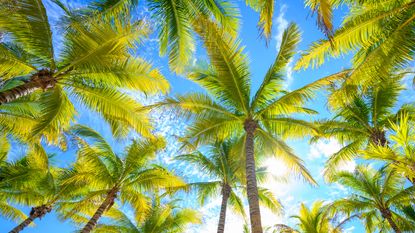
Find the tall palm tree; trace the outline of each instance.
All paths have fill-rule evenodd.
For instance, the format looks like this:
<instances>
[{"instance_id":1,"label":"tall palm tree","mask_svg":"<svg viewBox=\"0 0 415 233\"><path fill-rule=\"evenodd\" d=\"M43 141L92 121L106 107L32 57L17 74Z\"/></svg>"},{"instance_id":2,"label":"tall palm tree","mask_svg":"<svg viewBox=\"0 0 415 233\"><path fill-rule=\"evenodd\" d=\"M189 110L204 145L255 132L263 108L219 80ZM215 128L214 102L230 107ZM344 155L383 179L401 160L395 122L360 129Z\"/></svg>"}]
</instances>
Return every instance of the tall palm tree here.
<instances>
[{"instance_id":1,"label":"tall palm tree","mask_svg":"<svg viewBox=\"0 0 415 233\"><path fill-rule=\"evenodd\" d=\"M399 118L398 123L390 122L390 126L392 130L392 132L389 137L390 139L390 146L385 146L373 144L370 145L367 150L360 151L365 159L374 159L386 162L387 164L399 173L415 184L415 131L413 123L409 121L409 117L408 113L402 113Z\"/></svg>"},{"instance_id":2,"label":"tall palm tree","mask_svg":"<svg viewBox=\"0 0 415 233\"><path fill-rule=\"evenodd\" d=\"M413 55L415 50L414 29L415 19L413 16L415 9L415 2L411 0L374 1L368 0L357 1L355 0L326 0L326 12L331 12L331 8L344 4L349 8L349 12L344 19L340 27L332 35L331 39L321 40L313 44L308 51L306 51L296 65L297 69L310 67L318 67L329 57L337 57L352 51L356 52L353 61L353 67L355 68L347 80L347 85L357 85L368 86L375 81L379 81L388 79L389 71L397 66L402 67L406 65L413 60Z\"/></svg>"},{"instance_id":3,"label":"tall palm tree","mask_svg":"<svg viewBox=\"0 0 415 233\"><path fill-rule=\"evenodd\" d=\"M315 112L302 106L304 102L312 96L315 90L343 76L343 72L315 82L297 90L290 92L284 91L284 71L287 64L294 54L295 47L300 39L300 34L296 24L291 24L285 31L277 58L268 71L257 93L252 97L250 93L250 76L246 57L243 53L243 48L239 47L239 41L222 31L212 22L200 20L198 31L202 38L211 61L211 66L197 68L189 74L189 78L206 90L208 94L193 93L168 99L156 106L168 106L177 108L183 116L191 117L194 121L187 131L186 140L194 145L201 144L208 144L216 140L223 140L237 135L243 139L241 143L246 163L246 176L248 200L250 209L251 228L254 233L262 232L258 198L254 146L256 142L267 152L262 154L274 155L281 158L293 172L300 174L311 183L316 183L302 164L302 160L295 155L292 150L282 139L292 137L300 137L313 132L313 125L306 121L292 117L293 113L303 113L310 114Z\"/></svg>"},{"instance_id":4,"label":"tall palm tree","mask_svg":"<svg viewBox=\"0 0 415 233\"><path fill-rule=\"evenodd\" d=\"M152 206L140 222L135 223L126 215L121 212L120 215L109 224L98 224L96 228L93 232L96 233L106 233L110 232L115 233L156 233L178 233L185 232L186 228L191 224L199 224L201 220L197 211L187 208L180 208L178 204L177 205L178 200L172 200L166 203L160 203L160 201L154 201Z\"/></svg>"},{"instance_id":5,"label":"tall palm tree","mask_svg":"<svg viewBox=\"0 0 415 233\"><path fill-rule=\"evenodd\" d=\"M315 201L310 208L302 203L298 214L290 217L298 220L297 229L295 229L283 224L276 224L273 228L275 232L292 233L342 233L342 226L351 218L347 218L341 222L337 223L325 204L321 201Z\"/></svg>"},{"instance_id":6,"label":"tall palm tree","mask_svg":"<svg viewBox=\"0 0 415 233\"><path fill-rule=\"evenodd\" d=\"M120 89L127 89L153 93L160 91L164 92L168 90L168 83L158 70L152 68L150 64L143 59L133 57L129 51L139 44L149 33L148 25L142 21L131 21L129 16L118 16L116 21L108 19L92 23L79 22L73 18L69 27L64 28L62 35L61 49L56 47L56 43L50 22L47 12L41 0L14 1L11 12L8 7L0 4L0 30L7 34L7 39L0 42L0 73L1 81L6 84L7 88L2 88L0 95L0 104L2 109L14 104L24 97L30 97L38 99L41 110L39 121L30 131L32 136L44 134L49 141L55 142L63 129L69 127L70 122L74 120L75 110L74 103L83 105L98 113L109 123L115 135L126 135L129 129L133 129L146 136L150 136L149 121L144 112L139 111L142 106L132 97ZM67 15L71 11L65 8Z\"/></svg>"},{"instance_id":7,"label":"tall palm tree","mask_svg":"<svg viewBox=\"0 0 415 233\"><path fill-rule=\"evenodd\" d=\"M369 143L381 146L385 146L389 144L386 137L387 130L391 129L390 121L396 121L401 112L413 112L413 105L402 105L396 113L393 112L399 95L402 88L400 83L400 79L392 79L373 87L366 93L355 97L352 102L348 102L338 101L330 103L331 108L335 116L329 120L323 120L319 122L319 137L333 138L346 145L332 155L326 163L325 177L329 180L332 173L336 171L336 168L344 162L352 160L358 155L358 151L366 148Z\"/></svg>"},{"instance_id":8,"label":"tall palm tree","mask_svg":"<svg viewBox=\"0 0 415 233\"><path fill-rule=\"evenodd\" d=\"M222 142L217 142L209 146L206 153L202 153L198 151L191 154L180 155L176 157L177 160L187 162L197 167L204 175L208 175L211 179L210 181L189 183L190 186L198 191L197 195L202 206L205 203L207 199L215 197L220 194L222 198L217 231L219 233L223 233L225 229L225 224L228 202L235 211L245 217L245 213L242 199L238 196L238 191L244 190L246 188L242 185L244 179L240 175L243 168L235 153L235 139ZM269 190L263 188L259 188L258 193L260 203L276 213L282 213L282 206Z\"/></svg>"},{"instance_id":9,"label":"tall palm tree","mask_svg":"<svg viewBox=\"0 0 415 233\"><path fill-rule=\"evenodd\" d=\"M76 213L84 213L93 215L81 231L83 233L91 232L105 211L110 210L118 198L123 203L128 203L134 208L137 213L148 210L149 206L147 193L155 190L177 186L183 186L184 184L179 178L164 168L151 163L157 151L163 148L165 144L163 140L156 138L145 140L135 140L126 150L125 155L121 157L114 152L106 141L96 132L84 126L77 125L73 128L72 132L76 137L79 143L78 157L71 170L67 171L63 179L62 184L75 186L82 190L86 188L90 190L88 195L74 198L73 203L77 204L74 209L63 214L63 218L67 218ZM94 213L91 213L87 206L79 205L81 203L87 203L90 202L96 202L101 203ZM71 203L68 205L61 205L67 210ZM93 144L87 144L88 139L91 143Z\"/></svg>"},{"instance_id":10,"label":"tall palm tree","mask_svg":"<svg viewBox=\"0 0 415 233\"><path fill-rule=\"evenodd\" d=\"M335 177L337 182L353 190L353 194L345 198L334 201L331 205L334 210L343 212L348 214L355 213L359 215L364 221L367 232L373 232L381 228L392 229L397 233L403 232L403 230L408 228L414 230L413 225L402 216L402 207L407 206L414 201L415 187L404 188L405 179L394 170L382 169L378 171L366 166L358 166L354 172L339 172Z\"/></svg>"}]
</instances>

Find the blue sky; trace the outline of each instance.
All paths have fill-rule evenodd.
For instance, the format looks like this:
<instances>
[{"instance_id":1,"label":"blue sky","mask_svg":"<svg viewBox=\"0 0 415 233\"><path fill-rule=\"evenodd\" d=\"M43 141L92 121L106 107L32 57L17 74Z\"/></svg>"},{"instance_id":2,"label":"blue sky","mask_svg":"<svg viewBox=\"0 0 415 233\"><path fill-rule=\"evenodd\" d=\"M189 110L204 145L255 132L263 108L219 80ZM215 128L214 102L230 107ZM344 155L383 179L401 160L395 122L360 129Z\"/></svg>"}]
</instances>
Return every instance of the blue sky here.
<instances>
[{"instance_id":1,"label":"blue sky","mask_svg":"<svg viewBox=\"0 0 415 233\"><path fill-rule=\"evenodd\" d=\"M257 24L258 16L255 12L245 6L243 1L239 1L242 16L240 37L249 57L252 76L252 89L256 89L259 85L268 68L274 60L278 50L278 42L283 30L291 22L297 23L303 33L299 50L305 50L312 42L324 37L315 24L315 19L305 7L303 0L278 0L275 11L273 37L270 44L266 46L264 41L258 37ZM319 183L319 187L312 187L298 179L291 179L287 184L271 180L267 181L266 186L274 192L286 208L284 216L276 216L265 210L262 211L265 226L280 223L288 223L294 227L295 222L288 217L297 212L300 202L310 204L315 200L332 200L347 194L348 190L339 184L326 185L321 177L321 173L326 158L341 147L335 140L320 141L310 146L306 140L288 142L299 156L304 159L307 167ZM183 133L186 123L176 117L172 112L159 112L153 114L157 128L157 132L168 138L168 148L158 155L157 160L191 181L207 179L194 168L182 163L177 162L171 159L178 154L178 145L175 138ZM158 53L158 43L154 34L137 52L142 56L153 61L154 65L161 69L172 85L171 95L202 90L183 77L176 76L169 71L166 58L159 58ZM350 56L346 56L341 59L332 60L326 63L320 69L295 72L290 67L287 71L287 87L292 90L349 66ZM193 194L186 196L181 196L186 200L182 206L196 207L203 215L203 225L190 227L188 233L198 232L204 233L216 231L220 199L211 200L205 206L197 207ZM78 122L89 126L102 133L118 151L122 151L123 146L131 140L116 141L111 138L108 126L97 116L93 113L83 110L79 111ZM77 229L68 222L60 222L53 213L36 222L36 227L25 230L26 233L56 232L64 233L73 231ZM321 93L307 106L320 112L318 118L326 118L330 116L325 105L325 93ZM243 223L242 219L228 211L226 232L240 232ZM275 175L284 175L288 172L277 159L266 160L266 165L271 173ZM57 156L54 162L60 166L67 166L74 158L74 151L70 150ZM348 232L363 232L361 224L356 222L347 225ZM0 219L0 232L13 228L16 224ZM48 3L49 16L54 20L60 15L52 5ZM347 9L338 9L336 13L335 24L338 25ZM203 49L199 44L194 62L200 61L203 56ZM23 150L17 147L11 155L11 159L23 155ZM147 103L153 102L160 97L153 97L147 100L143 96L137 95L139 99ZM74 1L68 1L74 7L79 6L86 3L80 0ZM144 8L140 8L138 14L147 16L148 12ZM355 163L345 164L345 169L353 169ZM409 99L407 94L401 98L403 102ZM49 148L53 152L59 152L54 148ZM27 213L30 208L23 208ZM130 137L138 137L133 133Z\"/></svg>"}]
</instances>

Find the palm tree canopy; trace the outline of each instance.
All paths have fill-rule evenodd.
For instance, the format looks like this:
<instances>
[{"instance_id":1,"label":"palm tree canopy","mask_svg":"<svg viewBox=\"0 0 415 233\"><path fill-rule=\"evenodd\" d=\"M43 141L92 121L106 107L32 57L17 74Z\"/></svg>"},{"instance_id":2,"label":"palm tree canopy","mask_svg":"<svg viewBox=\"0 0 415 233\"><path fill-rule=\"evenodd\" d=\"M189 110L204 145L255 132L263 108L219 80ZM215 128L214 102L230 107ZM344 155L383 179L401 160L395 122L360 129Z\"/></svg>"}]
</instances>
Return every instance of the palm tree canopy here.
<instances>
[{"instance_id":1,"label":"palm tree canopy","mask_svg":"<svg viewBox=\"0 0 415 233\"><path fill-rule=\"evenodd\" d=\"M393 122L390 122L392 132L389 137L392 145L386 146L371 144L367 150L360 151L365 159L373 159L380 160L386 162L390 166L394 168L397 172L401 174L412 182L415 182L415 144L414 146L415 139L415 135L413 122L409 119L410 117L407 112L401 113L397 123Z\"/></svg>"},{"instance_id":2,"label":"palm tree canopy","mask_svg":"<svg viewBox=\"0 0 415 233\"><path fill-rule=\"evenodd\" d=\"M335 177L336 181L353 190L353 194L348 197L334 201L331 205L333 209L349 214L355 213L359 215L361 219L365 222L365 227L367 232L373 232L382 228L391 229L388 224L383 218L386 212L390 212L391 216L397 223L403 229L411 227L411 223L403 217L402 212L403 207L406 206L414 201L414 194L415 190L413 186L408 188L404 188L405 179L393 169L382 169L378 171L366 166L357 166L354 172L339 172Z\"/></svg>"},{"instance_id":3,"label":"palm tree canopy","mask_svg":"<svg viewBox=\"0 0 415 233\"><path fill-rule=\"evenodd\" d=\"M346 101L335 96L329 104L334 115L332 119L318 121L319 135L312 140L315 140L321 137L335 139L345 146L333 154L326 163L325 178L329 179L338 166L340 166L345 162L353 160L359 154L359 150L367 148L368 143L386 146L388 143L386 134L392 127L391 123L397 120L402 112L412 113L414 110L413 104L404 104L395 113L394 111L399 95L403 89L400 83L400 78L395 78L387 81L371 88L366 93L355 96L351 102Z\"/></svg>"},{"instance_id":4,"label":"palm tree canopy","mask_svg":"<svg viewBox=\"0 0 415 233\"><path fill-rule=\"evenodd\" d=\"M310 1L310 7L317 6L319 16L331 16L330 4L334 7L340 4L346 4L349 9L349 13L344 19L339 29L335 30L330 39L317 41L306 51L296 65L296 69L311 67L317 67L324 63L329 57L338 57L349 52L355 52L353 60L353 67L355 68L349 77L348 82L359 85L368 86L375 82L383 81L389 79L389 71L392 69L405 67L413 58L415 42L412 38L415 32L413 26L415 22L413 15L415 8L414 2L410 0L376 1L366 0L362 1L348 0L336 0ZM329 19L331 17L322 17L323 23L325 18ZM321 10L323 6L327 6L324 11Z\"/></svg>"},{"instance_id":5,"label":"palm tree canopy","mask_svg":"<svg viewBox=\"0 0 415 233\"><path fill-rule=\"evenodd\" d=\"M120 212L116 219L111 220L110 224L99 224L93 232L96 233L126 233L124 232L133 233L152 233L156 232L165 233L180 233L185 231L190 224L200 224L201 221L198 212L192 209L184 208L180 208L177 204L179 200L172 200L166 203L160 203L160 201L153 201L152 206L142 221L138 223L134 223L126 214Z\"/></svg>"},{"instance_id":6,"label":"palm tree canopy","mask_svg":"<svg viewBox=\"0 0 415 233\"><path fill-rule=\"evenodd\" d=\"M68 218L75 213L79 213L93 214L93 209L80 203L98 202L102 203L102 196L107 194L109 190L115 189L118 190L120 203L129 203L136 212L137 220L150 208L150 201L147 194L157 190L180 186L184 185L183 181L171 172L161 166L152 163L155 154L165 146L164 140L160 138L137 140L127 147L123 155L117 155L106 141L96 132L84 126L77 125L72 128L72 132L79 143L78 158L70 170L66 172L61 182L65 185L72 185L80 190L87 189L87 194L73 199L72 203L64 203L60 206L67 208L72 204L76 204L73 210L63 213L63 218Z\"/></svg>"},{"instance_id":7,"label":"palm tree canopy","mask_svg":"<svg viewBox=\"0 0 415 233\"><path fill-rule=\"evenodd\" d=\"M22 126L18 123L11 123L9 127L3 126L6 130L14 125L19 126L23 132L31 132L31 137L44 135L49 142L58 143L61 132L69 127L75 116L76 112L75 105L83 105L101 115L110 125L114 135L124 136L132 129L145 136L151 135L149 120L142 109L142 105L120 89L127 89L144 92L149 94L168 91L169 85L162 75L157 69L153 69L150 63L142 59L131 55L130 50L136 48L149 33L148 25L143 21L131 21L129 16L118 17L116 21L104 20L91 23L83 18L82 24L77 17L72 17L70 9L65 8L66 18L70 18L70 25L64 24L62 39L63 48L58 54L53 42L51 25L45 8L41 0L25 0L12 3L13 11L9 11L5 5L0 5L0 29L8 35L0 44L1 56L0 63L3 85L0 94L8 97L15 96L0 105L1 123L5 125L10 123L10 113L28 121L28 125ZM27 90L24 94L28 96L14 95L15 91L24 86ZM60 2L59 6L64 7ZM37 113L36 108L40 109ZM11 133L18 130L14 129Z\"/></svg>"}]
</instances>

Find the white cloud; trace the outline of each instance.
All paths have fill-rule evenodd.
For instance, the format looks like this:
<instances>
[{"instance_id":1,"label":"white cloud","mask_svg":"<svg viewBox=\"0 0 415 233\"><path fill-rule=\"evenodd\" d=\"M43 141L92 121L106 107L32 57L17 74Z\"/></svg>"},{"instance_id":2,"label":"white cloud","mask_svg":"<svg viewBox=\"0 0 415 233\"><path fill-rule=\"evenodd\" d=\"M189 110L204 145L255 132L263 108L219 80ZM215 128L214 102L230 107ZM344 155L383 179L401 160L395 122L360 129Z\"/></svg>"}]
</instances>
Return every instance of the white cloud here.
<instances>
[{"instance_id":1,"label":"white cloud","mask_svg":"<svg viewBox=\"0 0 415 233\"><path fill-rule=\"evenodd\" d=\"M326 158L330 156L341 149L343 147L342 146L337 140L333 139L330 139L326 140L318 140L317 142L310 145L310 150L308 156L308 157L311 161L313 159Z\"/></svg>"},{"instance_id":2,"label":"white cloud","mask_svg":"<svg viewBox=\"0 0 415 233\"><path fill-rule=\"evenodd\" d=\"M288 26L288 21L285 17L285 14L288 7L286 6L288 5L283 4L280 9L279 13L276 19L277 31L276 37L275 37L277 44L276 42L277 50L278 50L282 40L282 38L284 31Z\"/></svg>"},{"instance_id":3,"label":"white cloud","mask_svg":"<svg viewBox=\"0 0 415 233\"><path fill-rule=\"evenodd\" d=\"M277 26L277 31L275 39L276 39L276 49L279 50L283 35L284 31L288 26L289 22L288 21L285 17L285 14L287 10L288 6L284 4L283 4L280 9L279 13L275 21L275 22ZM293 81L293 63L292 58L287 65L286 76L285 88L289 88Z\"/></svg>"}]
</instances>

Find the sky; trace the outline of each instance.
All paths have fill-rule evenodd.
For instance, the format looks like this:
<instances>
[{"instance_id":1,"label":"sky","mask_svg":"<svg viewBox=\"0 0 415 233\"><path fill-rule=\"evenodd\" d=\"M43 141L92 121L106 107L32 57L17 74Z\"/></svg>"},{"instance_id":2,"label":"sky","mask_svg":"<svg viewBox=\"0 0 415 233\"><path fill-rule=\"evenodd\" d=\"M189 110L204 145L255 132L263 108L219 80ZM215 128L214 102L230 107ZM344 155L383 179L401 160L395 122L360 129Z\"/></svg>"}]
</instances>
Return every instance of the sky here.
<instances>
[{"instance_id":1,"label":"sky","mask_svg":"<svg viewBox=\"0 0 415 233\"><path fill-rule=\"evenodd\" d=\"M302 31L302 40L298 48L299 52L289 66L286 76L286 85L288 89L293 90L325 76L350 66L350 54L340 59L331 59L318 69L296 72L292 68L301 50L306 50L311 43L325 37L317 28L314 17L304 5L304 0L278 0L275 8L274 25L272 39L267 47L264 40L258 37L257 23L258 15L252 10L244 5L244 1L238 1L241 12L241 26L240 37L250 61L250 69L252 76L252 89L256 90L263 78L268 68L275 59L283 31L290 22L297 23ZM265 209L261 209L264 227L280 223L295 226L295 220L289 217L298 212L300 203L310 204L316 200L333 200L348 194L349 190L340 184L325 184L321 174L324 167L325 159L343 146L334 140L322 140L310 145L307 138L297 141L288 141L296 153L304 160L305 164L319 184L316 188L294 177L285 183L270 179L262 185L272 190L285 207L285 213L281 216L276 216ZM182 135L186 126L185 122L169 111L160 111L152 113L156 125L156 132L167 138L168 144L167 149L158 154L157 161L169 167L188 181L198 181L208 179L195 168L181 162L174 161L173 157L179 154L176 137ZM175 75L168 70L167 58L158 56L158 42L155 35L151 35L146 44L138 49L137 53L141 56L153 61L154 66L159 68L170 82L172 87L170 95L180 94L202 90L184 77ZM199 207L195 201L195 194L181 195L185 201L181 202L183 206L195 208L200 211L203 217L201 226L190 226L186 233L208 233L216 231L220 204L220 197L208 201L206 205ZM80 107L78 118L78 123L84 124L100 132L117 151L121 152L124 146L129 144L130 139L139 136L132 133L129 139L119 141L112 138L108 127L99 116ZM36 226L25 230L28 233L53 232L68 233L78 229L69 222L59 221L53 212L36 222ZM325 93L321 93L307 106L320 112L319 116L307 119L329 118L330 114L325 104ZM228 210L225 232L242 232L243 219ZM290 173L278 159L272 158L267 160L265 164L270 173L276 176L283 176ZM55 148L49 148L50 152L59 153L54 162L59 166L68 166L74 159L74 149L61 153ZM59 16L59 12L50 2L46 0L48 15L53 24ZM346 225L347 232L363 232L362 224L355 221ZM6 221L0 218L0 232L14 228L15 223ZM204 56L203 48L199 44L196 49L196 55L193 61L196 65ZM347 10L342 8L335 11L335 25L339 25L343 16ZM151 103L159 100L162 96L146 98L140 94L136 97L145 103ZM11 159L22 156L23 149L15 148L10 155ZM78 7L86 3L81 0L67 0L72 7ZM137 12L138 16L148 17L148 10L140 6ZM409 92L401 97L401 103L409 101L413 95ZM344 169L353 170L355 163L344 164ZM54 32L55 44L59 44L59 32ZM21 208L28 213L30 208ZM129 212L128 206L124 211Z\"/></svg>"}]
</instances>

